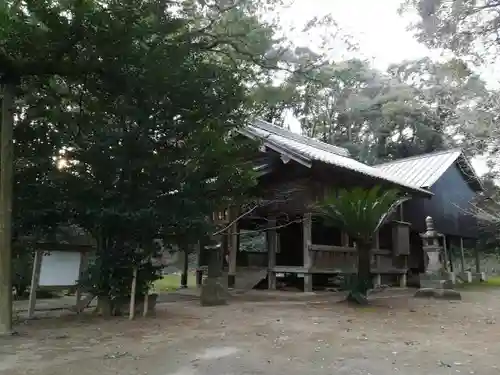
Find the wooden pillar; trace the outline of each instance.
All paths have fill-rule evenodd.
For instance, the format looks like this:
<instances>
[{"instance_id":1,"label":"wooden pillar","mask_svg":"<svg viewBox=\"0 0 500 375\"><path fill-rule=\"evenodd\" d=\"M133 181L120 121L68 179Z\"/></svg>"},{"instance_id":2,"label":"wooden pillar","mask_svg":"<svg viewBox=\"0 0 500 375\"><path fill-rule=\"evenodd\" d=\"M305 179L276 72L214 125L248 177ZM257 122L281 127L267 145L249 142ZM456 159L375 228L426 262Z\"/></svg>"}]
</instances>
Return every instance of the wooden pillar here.
<instances>
[{"instance_id":1,"label":"wooden pillar","mask_svg":"<svg viewBox=\"0 0 500 375\"><path fill-rule=\"evenodd\" d=\"M203 272L201 269L202 263L201 265L202 257L202 245L200 241L198 241L196 245L197 259L196 281L196 286L201 288L203 276Z\"/></svg>"},{"instance_id":2,"label":"wooden pillar","mask_svg":"<svg viewBox=\"0 0 500 375\"><path fill-rule=\"evenodd\" d=\"M277 219L273 218L268 221L268 229L266 233L267 246L268 256L268 289L272 290L276 290L276 274L274 268L276 265L276 256L278 244L278 236L276 228L276 220Z\"/></svg>"},{"instance_id":3,"label":"wooden pillar","mask_svg":"<svg viewBox=\"0 0 500 375\"><path fill-rule=\"evenodd\" d=\"M181 288L187 288L188 282L188 278L189 258L189 247L187 244L183 244L183 249L179 249L183 254L183 267L181 277Z\"/></svg>"},{"instance_id":4,"label":"wooden pillar","mask_svg":"<svg viewBox=\"0 0 500 375\"><path fill-rule=\"evenodd\" d=\"M445 235L442 236L443 244L443 255L444 267L446 271L449 271L449 263L450 265L447 248L446 237Z\"/></svg>"},{"instance_id":5,"label":"wooden pillar","mask_svg":"<svg viewBox=\"0 0 500 375\"><path fill-rule=\"evenodd\" d=\"M380 240L379 231L377 231L374 235L374 248L375 252L377 252L380 248ZM373 283L374 287L378 287L382 284L381 275L377 272L373 277ZM380 255L376 253L374 254L372 255L374 259L374 268L378 270L379 270L380 266Z\"/></svg>"},{"instance_id":6,"label":"wooden pillar","mask_svg":"<svg viewBox=\"0 0 500 375\"><path fill-rule=\"evenodd\" d=\"M460 242L461 260L461 271L462 273L465 272L465 263L464 248L463 239L464 238L460 237Z\"/></svg>"},{"instance_id":7,"label":"wooden pillar","mask_svg":"<svg viewBox=\"0 0 500 375\"><path fill-rule=\"evenodd\" d=\"M87 268L88 258L88 253L86 250L85 252L81 252L80 260L79 273L79 280L77 281L76 292L75 290L76 305L79 305L81 300L82 295L82 291L79 285L79 281L80 281L83 275L83 274Z\"/></svg>"},{"instance_id":8,"label":"wooden pillar","mask_svg":"<svg viewBox=\"0 0 500 375\"><path fill-rule=\"evenodd\" d=\"M449 270L450 272L454 272L453 255L452 249L449 245L448 247L449 242L445 234L443 237L443 242L444 250L447 252L448 256L449 266Z\"/></svg>"},{"instance_id":9,"label":"wooden pillar","mask_svg":"<svg viewBox=\"0 0 500 375\"><path fill-rule=\"evenodd\" d=\"M378 230L374 235L374 249L377 250L375 251L380 250L380 236ZM377 254L374 255L375 259L375 267L378 269L380 266L380 256Z\"/></svg>"},{"instance_id":10,"label":"wooden pillar","mask_svg":"<svg viewBox=\"0 0 500 375\"><path fill-rule=\"evenodd\" d=\"M480 258L480 253L476 243L475 251L475 255L476 265L475 263L476 272L477 274L481 273Z\"/></svg>"},{"instance_id":11,"label":"wooden pillar","mask_svg":"<svg viewBox=\"0 0 500 375\"><path fill-rule=\"evenodd\" d=\"M228 229L228 280L228 288L234 288L235 284L237 268L238 237L238 224L236 220L238 213L237 207L231 207L229 210L229 223L234 221Z\"/></svg>"},{"instance_id":12,"label":"wooden pillar","mask_svg":"<svg viewBox=\"0 0 500 375\"><path fill-rule=\"evenodd\" d=\"M399 284L401 288L406 288L407 286L407 273L404 273L399 276ZM408 268L408 256L404 255L403 258L403 267L406 271Z\"/></svg>"},{"instance_id":13,"label":"wooden pillar","mask_svg":"<svg viewBox=\"0 0 500 375\"><path fill-rule=\"evenodd\" d=\"M312 276L309 272L312 265L311 260L310 246L312 242L312 215L309 213L305 213L303 220L303 267L305 272L304 275L304 292L312 292L313 288Z\"/></svg>"},{"instance_id":14,"label":"wooden pillar","mask_svg":"<svg viewBox=\"0 0 500 375\"><path fill-rule=\"evenodd\" d=\"M131 294L129 308L129 320L133 320L135 317L135 310L136 296L137 282L138 266L134 264L133 273L133 277L131 287Z\"/></svg>"},{"instance_id":15,"label":"wooden pillar","mask_svg":"<svg viewBox=\"0 0 500 375\"><path fill-rule=\"evenodd\" d=\"M36 249L35 251L31 283L30 288L29 300L28 309L28 319L30 319L34 316L36 301L36 294L39 284L41 266L43 255L43 251Z\"/></svg>"}]
</instances>

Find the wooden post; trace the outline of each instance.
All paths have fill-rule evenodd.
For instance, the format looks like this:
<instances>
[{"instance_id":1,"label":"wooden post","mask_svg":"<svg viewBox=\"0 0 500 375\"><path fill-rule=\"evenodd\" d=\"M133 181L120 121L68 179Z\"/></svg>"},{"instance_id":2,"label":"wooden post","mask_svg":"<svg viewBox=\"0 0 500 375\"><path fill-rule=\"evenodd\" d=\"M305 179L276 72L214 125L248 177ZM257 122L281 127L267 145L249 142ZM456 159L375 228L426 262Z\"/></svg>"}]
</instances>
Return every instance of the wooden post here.
<instances>
[{"instance_id":1,"label":"wooden post","mask_svg":"<svg viewBox=\"0 0 500 375\"><path fill-rule=\"evenodd\" d=\"M28 319L30 319L34 316L36 301L36 293L39 285L40 273L41 266L43 255L43 251L35 249L34 259L30 289L28 309Z\"/></svg>"},{"instance_id":2,"label":"wooden post","mask_svg":"<svg viewBox=\"0 0 500 375\"><path fill-rule=\"evenodd\" d=\"M189 257L189 246L183 242L182 244L183 248L182 250L183 252L183 268L181 276L181 288L187 288L188 280Z\"/></svg>"},{"instance_id":3,"label":"wooden post","mask_svg":"<svg viewBox=\"0 0 500 375\"><path fill-rule=\"evenodd\" d=\"M4 82L2 89L1 131L0 150L0 335L12 335L12 233L12 205L13 183L13 167L14 157L13 136L14 114L14 85Z\"/></svg>"},{"instance_id":4,"label":"wooden post","mask_svg":"<svg viewBox=\"0 0 500 375\"><path fill-rule=\"evenodd\" d=\"M145 297L144 295L143 308L143 317L146 317L148 312L149 306L149 285L146 290Z\"/></svg>"},{"instance_id":5,"label":"wooden post","mask_svg":"<svg viewBox=\"0 0 500 375\"><path fill-rule=\"evenodd\" d=\"M443 244L443 253L444 267L446 271L449 271L449 262L447 249L446 236L444 235L442 236Z\"/></svg>"},{"instance_id":6,"label":"wooden post","mask_svg":"<svg viewBox=\"0 0 500 375\"><path fill-rule=\"evenodd\" d=\"M374 248L375 250L379 250L380 246L380 240L379 231L377 231L374 235ZM380 286L382 282L380 274L375 274L373 277L373 283L375 287L376 287ZM380 257L377 253L373 255L375 261L375 263L374 261L375 267L374 268L378 270L380 267Z\"/></svg>"},{"instance_id":7,"label":"wooden post","mask_svg":"<svg viewBox=\"0 0 500 375\"><path fill-rule=\"evenodd\" d=\"M197 259L196 279L196 286L201 288L203 276L203 271L201 270L202 252L202 245L200 241L198 241L196 245Z\"/></svg>"},{"instance_id":8,"label":"wooden post","mask_svg":"<svg viewBox=\"0 0 500 375\"><path fill-rule=\"evenodd\" d=\"M404 273L399 276L399 283L401 288L406 288L407 286L407 273ZM408 268L408 256L404 255L403 262L403 267L406 271Z\"/></svg>"},{"instance_id":9,"label":"wooden post","mask_svg":"<svg viewBox=\"0 0 500 375\"><path fill-rule=\"evenodd\" d=\"M268 254L268 289L272 290L276 290L276 273L274 272L274 268L276 265L276 256L278 244L278 237L276 227L276 220L277 219L273 218L268 221L268 230L266 233L267 246Z\"/></svg>"},{"instance_id":10,"label":"wooden post","mask_svg":"<svg viewBox=\"0 0 500 375\"><path fill-rule=\"evenodd\" d=\"M238 224L236 220L230 227L228 233L228 250L229 254L228 261L228 288L234 288L235 284L237 268L238 237ZM237 219L238 212L237 207L231 207L229 210L229 223Z\"/></svg>"},{"instance_id":11,"label":"wooden post","mask_svg":"<svg viewBox=\"0 0 500 375\"><path fill-rule=\"evenodd\" d=\"M131 293L129 311L129 320L133 320L135 317L135 308L136 296L137 276L138 270L137 266L134 266L133 273L133 278L131 286Z\"/></svg>"},{"instance_id":12,"label":"wooden post","mask_svg":"<svg viewBox=\"0 0 500 375\"><path fill-rule=\"evenodd\" d=\"M446 251L448 255L449 267L449 271L453 273L454 271L453 259L453 255L452 248L448 246L448 243L446 235L443 235L443 243L444 251Z\"/></svg>"},{"instance_id":13,"label":"wooden post","mask_svg":"<svg viewBox=\"0 0 500 375\"><path fill-rule=\"evenodd\" d=\"M476 262L475 267L476 269L476 273L479 274L481 273L480 258L480 253L476 242L475 251L475 258Z\"/></svg>"},{"instance_id":14,"label":"wooden post","mask_svg":"<svg viewBox=\"0 0 500 375\"><path fill-rule=\"evenodd\" d=\"M465 271L465 263L464 248L463 239L464 238L460 237L460 242L461 260L461 272L464 273Z\"/></svg>"},{"instance_id":15,"label":"wooden post","mask_svg":"<svg viewBox=\"0 0 500 375\"><path fill-rule=\"evenodd\" d=\"M86 252L81 252L80 260L79 273L79 279L77 282L76 293L75 291L76 304L74 305L79 305L81 300L82 295L82 291L79 285L80 281L87 266L88 257L88 253Z\"/></svg>"},{"instance_id":16,"label":"wooden post","mask_svg":"<svg viewBox=\"0 0 500 375\"><path fill-rule=\"evenodd\" d=\"M311 262L310 246L312 242L312 215L309 213L305 213L303 220L303 267L305 271L304 276L304 292L312 292L313 288L312 276L309 272L312 265Z\"/></svg>"}]
</instances>

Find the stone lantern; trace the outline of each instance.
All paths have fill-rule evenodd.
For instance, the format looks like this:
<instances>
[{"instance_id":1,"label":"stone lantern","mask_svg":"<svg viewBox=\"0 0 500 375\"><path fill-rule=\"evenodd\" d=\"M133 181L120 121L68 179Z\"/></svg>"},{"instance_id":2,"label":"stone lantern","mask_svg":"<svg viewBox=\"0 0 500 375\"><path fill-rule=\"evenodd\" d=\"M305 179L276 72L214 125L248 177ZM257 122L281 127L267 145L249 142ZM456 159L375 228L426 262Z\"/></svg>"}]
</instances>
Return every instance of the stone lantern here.
<instances>
[{"instance_id":1,"label":"stone lantern","mask_svg":"<svg viewBox=\"0 0 500 375\"><path fill-rule=\"evenodd\" d=\"M210 243L204 246L204 250L208 256L207 276L202 285L200 297L200 301L203 306L214 306L226 304L229 296L228 292L222 277L222 251L221 240L218 238L212 238Z\"/></svg>"},{"instance_id":2,"label":"stone lantern","mask_svg":"<svg viewBox=\"0 0 500 375\"><path fill-rule=\"evenodd\" d=\"M416 292L415 297L431 297L454 300L461 300L461 294L453 289L453 283L448 280L448 273L445 268L443 260L443 248L439 245L439 239L443 236L435 230L432 217L426 217L426 232L421 235L423 246L423 251L427 261L425 272L420 275L420 289Z\"/></svg>"}]
</instances>

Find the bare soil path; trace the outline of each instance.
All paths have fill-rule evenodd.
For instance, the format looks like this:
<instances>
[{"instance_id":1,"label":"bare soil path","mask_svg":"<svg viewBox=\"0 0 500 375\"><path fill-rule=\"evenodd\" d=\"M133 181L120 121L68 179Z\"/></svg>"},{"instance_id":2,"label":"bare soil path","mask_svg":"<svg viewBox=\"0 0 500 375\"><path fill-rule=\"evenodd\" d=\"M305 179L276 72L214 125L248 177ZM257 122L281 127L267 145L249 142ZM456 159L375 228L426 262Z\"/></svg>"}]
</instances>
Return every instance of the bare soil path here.
<instances>
[{"instance_id":1,"label":"bare soil path","mask_svg":"<svg viewBox=\"0 0 500 375\"><path fill-rule=\"evenodd\" d=\"M93 316L65 316L58 319L48 318L28 322L18 327L20 336L0 339L0 375L72 375L109 374L132 375L138 374L163 375L242 375L246 374L329 375L388 375L393 374L414 375L476 374L481 375L500 374L500 321L494 320L500 309L500 290L463 291L463 302L419 300L402 296L377 299L372 307L355 309L328 297L305 300L265 300L258 302L239 299L227 306L202 309L195 300L161 304L157 317L130 322L125 319L104 320Z\"/></svg>"}]
</instances>

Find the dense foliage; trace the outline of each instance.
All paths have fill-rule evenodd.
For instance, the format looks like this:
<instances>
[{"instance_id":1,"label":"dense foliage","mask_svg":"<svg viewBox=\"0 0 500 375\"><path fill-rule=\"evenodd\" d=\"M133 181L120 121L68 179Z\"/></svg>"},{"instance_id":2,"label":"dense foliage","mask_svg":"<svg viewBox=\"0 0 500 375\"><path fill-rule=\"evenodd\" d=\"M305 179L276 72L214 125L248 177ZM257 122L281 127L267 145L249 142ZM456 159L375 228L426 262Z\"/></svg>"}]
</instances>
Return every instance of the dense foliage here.
<instances>
[{"instance_id":1,"label":"dense foliage","mask_svg":"<svg viewBox=\"0 0 500 375\"><path fill-rule=\"evenodd\" d=\"M367 291L372 287L371 262L371 251L373 247L374 236L381 227L390 219L391 215L406 198L401 196L397 190L383 189L378 185L369 189L357 188L349 190L332 191L316 204L315 208L325 219L325 224L345 231L355 242L358 253L358 271L356 281L353 283L350 298L357 302L366 302Z\"/></svg>"}]
</instances>

